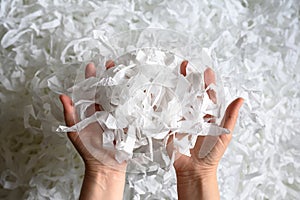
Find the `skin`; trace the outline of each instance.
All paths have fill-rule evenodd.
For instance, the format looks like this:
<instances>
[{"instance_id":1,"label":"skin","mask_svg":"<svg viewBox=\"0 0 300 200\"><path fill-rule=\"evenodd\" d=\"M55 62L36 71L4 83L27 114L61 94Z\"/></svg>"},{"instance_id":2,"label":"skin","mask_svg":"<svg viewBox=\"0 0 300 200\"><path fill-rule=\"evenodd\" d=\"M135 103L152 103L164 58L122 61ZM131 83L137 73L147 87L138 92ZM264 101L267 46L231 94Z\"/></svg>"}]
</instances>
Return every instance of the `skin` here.
<instances>
[{"instance_id":1,"label":"skin","mask_svg":"<svg viewBox=\"0 0 300 200\"><path fill-rule=\"evenodd\" d=\"M85 173L80 195L80 199L84 200L95 199L101 199L114 200L123 199L123 194L125 183L125 175L127 163L122 163L120 164L116 162L113 156L106 156L105 161L101 161L97 159L87 150L77 132L69 132L68 136L70 140L82 158L84 162L85 166ZM60 95L60 99L63 105L65 122L67 126L72 126L78 122L78 118L74 108L72 100L66 95ZM88 78L96 75L96 69L93 63L91 63L86 66L85 73L85 77ZM89 115L96 111L101 110L101 105L94 105L94 108L92 107L88 109ZM109 62L105 65L107 69L114 66L114 62ZM108 155L107 151L103 149L99 149L99 153L104 155ZM90 130L95 130L95 127L88 127L86 131L89 135ZM112 168L107 165L108 163L113 164L114 167ZM102 131L98 128L97 130Z\"/></svg>"},{"instance_id":2,"label":"skin","mask_svg":"<svg viewBox=\"0 0 300 200\"><path fill-rule=\"evenodd\" d=\"M174 165L176 172L177 179L178 199L187 199L191 200L196 199L207 199L211 200L220 199L217 180L217 170L218 164L229 144L232 137L232 133L237 120L239 110L242 105L244 100L241 98L237 98L227 107L223 121L223 127L229 129L231 133L219 136L216 144L207 156L201 159L197 156L205 138L211 136L198 136L194 149L191 149L191 157L178 154ZM115 200L123 198L123 194L125 182L126 163L117 164L112 155L108 162L114 164L114 168L109 167L108 165L94 158L84 146L77 132L71 132L67 135L82 158L85 165L85 174L80 195L80 199L111 199ZM65 95L60 95L60 99L63 105L65 121L67 126L71 126L78 122L76 113L71 99ZM204 80L206 88L210 84L215 82L215 75L212 69L208 68L204 73ZM88 78L96 75L96 67L91 63L86 66L85 77ZM180 67L180 71L182 75L186 76L186 67L189 61L183 61ZM213 102L216 102L216 96L213 91L208 90L208 95ZM94 108L89 109L91 114L96 111L101 110L101 105L94 105ZM107 69L114 67L113 61L109 61L105 64ZM104 149L99 149L100 153L107 155ZM211 116L205 116L208 118Z\"/></svg>"},{"instance_id":3,"label":"skin","mask_svg":"<svg viewBox=\"0 0 300 200\"><path fill-rule=\"evenodd\" d=\"M225 114L223 118L223 127L229 129L231 133L229 134L224 134L219 136L215 145L208 155L203 158L198 158L199 151L204 141L205 137L212 137L210 136L198 136L195 146L190 152L191 153L191 157L183 155L177 155L178 159L175 161L174 166L176 171L177 179L178 199L191 199L189 200L198 199L204 199L215 200L220 199L217 180L217 170L219 162L228 146L232 138L232 133L238 117L239 110L242 105L244 100L241 98L236 98L227 108ZM215 82L215 75L212 69L208 68L204 73L204 80L206 88L210 84ZM187 62L182 62L180 70L183 75L186 75L186 70ZM216 98L214 93L208 89L208 94L210 98L213 102L216 102Z\"/></svg>"}]
</instances>

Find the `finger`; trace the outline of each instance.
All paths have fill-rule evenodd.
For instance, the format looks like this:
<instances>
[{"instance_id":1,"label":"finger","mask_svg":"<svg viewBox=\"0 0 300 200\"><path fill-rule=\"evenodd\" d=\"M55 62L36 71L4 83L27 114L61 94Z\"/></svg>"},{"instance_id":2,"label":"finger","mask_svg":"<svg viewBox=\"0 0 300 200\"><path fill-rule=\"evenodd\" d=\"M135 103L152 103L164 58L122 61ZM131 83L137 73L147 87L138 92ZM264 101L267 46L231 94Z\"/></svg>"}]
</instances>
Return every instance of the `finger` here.
<instances>
[{"instance_id":1,"label":"finger","mask_svg":"<svg viewBox=\"0 0 300 200\"><path fill-rule=\"evenodd\" d=\"M186 60L182 61L182 62L180 66L180 74L183 74L181 75L186 76L186 69L188 62L189 61ZM167 145L169 145L170 148L171 144L173 147L173 137L171 136L168 138ZM178 134L175 134L175 136L178 140ZM169 156L171 156L170 153Z\"/></svg>"},{"instance_id":2,"label":"finger","mask_svg":"<svg viewBox=\"0 0 300 200\"><path fill-rule=\"evenodd\" d=\"M227 108L225 114L224 128L226 128L230 130L231 131L233 131L238 115L239 110L242 105L244 101L244 99L242 98L236 98Z\"/></svg>"},{"instance_id":3,"label":"finger","mask_svg":"<svg viewBox=\"0 0 300 200\"><path fill-rule=\"evenodd\" d=\"M107 70L115 66L115 65L114 61L110 60L108 60L108 62L107 60L105 64L106 70ZM95 104L94 108L96 112L97 111L103 111L104 110L102 106L98 104Z\"/></svg>"},{"instance_id":4,"label":"finger","mask_svg":"<svg viewBox=\"0 0 300 200\"><path fill-rule=\"evenodd\" d=\"M224 123L223 127L230 130L232 132L229 134L224 134L220 136L225 145L228 145L229 141L230 142L232 135L232 133L234 129L238 116L239 111L244 101L244 99L242 98L237 98L227 107L224 118Z\"/></svg>"},{"instance_id":5,"label":"finger","mask_svg":"<svg viewBox=\"0 0 300 200\"><path fill-rule=\"evenodd\" d=\"M91 63L87 64L87 65L85 69L85 77L86 79L90 77L96 77L96 69L94 63Z\"/></svg>"},{"instance_id":6,"label":"finger","mask_svg":"<svg viewBox=\"0 0 300 200\"><path fill-rule=\"evenodd\" d=\"M169 134L172 132L170 131L168 136L166 146L167 144L166 149L168 154L171 159L172 155L172 154L174 150L173 139L173 135Z\"/></svg>"},{"instance_id":7,"label":"finger","mask_svg":"<svg viewBox=\"0 0 300 200\"><path fill-rule=\"evenodd\" d=\"M96 68L94 64L95 63L91 63L87 64L87 65L85 69L85 77L86 79L90 77L96 77ZM102 110L100 109L100 105L98 104L95 104L91 105L91 106L87 108L86 113L87 117L91 116L93 114L97 111L98 111Z\"/></svg>"},{"instance_id":8,"label":"finger","mask_svg":"<svg viewBox=\"0 0 300 200\"><path fill-rule=\"evenodd\" d=\"M216 82L215 78L215 74L213 70L212 69L208 67L204 72L204 76L205 88L207 88L207 86L213 83L215 84Z\"/></svg>"},{"instance_id":9,"label":"finger","mask_svg":"<svg viewBox=\"0 0 300 200\"><path fill-rule=\"evenodd\" d=\"M198 151L199 152L202 145L204 141L205 137L206 136L198 136L195 144L194 148L193 148L191 153L194 155L197 155Z\"/></svg>"},{"instance_id":10,"label":"finger","mask_svg":"<svg viewBox=\"0 0 300 200\"><path fill-rule=\"evenodd\" d=\"M76 120L75 108L74 108L72 100L66 95L63 95L65 94L59 96L60 100L63 105L64 111L64 116L66 125L70 127L71 126L72 126L77 123L76 122L77 118ZM68 132L68 136L73 143L74 143L77 137L77 134L73 132Z\"/></svg>"},{"instance_id":11,"label":"finger","mask_svg":"<svg viewBox=\"0 0 300 200\"><path fill-rule=\"evenodd\" d=\"M188 62L189 61L185 60L181 63L180 68L180 73L184 76L186 76L186 69Z\"/></svg>"},{"instance_id":12,"label":"finger","mask_svg":"<svg viewBox=\"0 0 300 200\"><path fill-rule=\"evenodd\" d=\"M91 105L86 108L85 112L85 116L88 117L92 116L95 112L102 111L103 111L103 109L101 105L95 103Z\"/></svg>"},{"instance_id":13,"label":"finger","mask_svg":"<svg viewBox=\"0 0 300 200\"><path fill-rule=\"evenodd\" d=\"M115 65L114 61L110 60L108 60L105 65L105 66L107 70L115 66ZM103 111L103 109L101 105L97 104L95 104L95 108L94 106L95 111Z\"/></svg>"},{"instance_id":14,"label":"finger","mask_svg":"<svg viewBox=\"0 0 300 200\"><path fill-rule=\"evenodd\" d=\"M200 145L199 158L204 158L213 148L218 141L219 139L217 138L221 137L220 138L224 146L227 147L232 137L232 132L233 130L238 116L239 110L242 105L244 100L241 98L239 98L235 100L227 107L224 118L223 127L229 129L231 133L229 134L223 134L219 136L209 136L205 136L205 140L201 142L201 140L199 141L202 144L198 145L199 147Z\"/></svg>"},{"instance_id":15,"label":"finger","mask_svg":"<svg viewBox=\"0 0 300 200\"><path fill-rule=\"evenodd\" d=\"M174 145L174 139L179 140L184 139L182 138L187 136L187 134L183 133L177 134L179 133L172 133L172 135L170 131L169 136L167 140L167 144L166 149L168 154L171 159L173 155L173 153L175 153L174 155L175 156L174 159L175 162L178 158L182 156L182 155L178 150L178 148L176 151L176 147Z\"/></svg>"},{"instance_id":16,"label":"finger","mask_svg":"<svg viewBox=\"0 0 300 200\"><path fill-rule=\"evenodd\" d=\"M115 66L115 64L112 60L108 60L105 65L106 69L109 69Z\"/></svg>"},{"instance_id":17,"label":"finger","mask_svg":"<svg viewBox=\"0 0 300 200\"><path fill-rule=\"evenodd\" d=\"M207 68L204 72L204 77L205 89L211 84L215 84L216 82L215 78L215 74L213 70L211 68ZM213 103L216 103L216 96L215 91L211 90L207 90L207 93L211 101L213 101ZM214 122L213 116L212 116L208 114L203 117L207 120L207 121L211 123Z\"/></svg>"},{"instance_id":18,"label":"finger","mask_svg":"<svg viewBox=\"0 0 300 200\"><path fill-rule=\"evenodd\" d=\"M66 95L62 94L64 95L60 95L60 100L63 105L64 111L64 115L65 121L67 126L72 126L76 123L75 120L75 110L73 106L72 100Z\"/></svg>"},{"instance_id":19,"label":"finger","mask_svg":"<svg viewBox=\"0 0 300 200\"><path fill-rule=\"evenodd\" d=\"M211 68L207 68L204 72L204 77L205 89L211 84L216 84L216 80L214 71ZM216 95L215 91L211 90L207 90L207 93L210 99L215 103L217 103Z\"/></svg>"},{"instance_id":20,"label":"finger","mask_svg":"<svg viewBox=\"0 0 300 200\"><path fill-rule=\"evenodd\" d=\"M202 158L206 157L208 154L208 153L212 151L219 139L219 137L218 136L214 136L209 135L205 136L200 136L199 140L200 146L199 151L198 148L199 147L198 145L195 152L197 156L197 157Z\"/></svg>"},{"instance_id":21,"label":"finger","mask_svg":"<svg viewBox=\"0 0 300 200\"><path fill-rule=\"evenodd\" d=\"M219 138L218 136L212 136L208 135L206 136L198 137L195 147L195 152L194 152L197 157L202 158L206 157L211 150L213 149ZM210 68L207 68L204 72L204 76L205 90L211 84L215 84L216 82L215 75L214 71ZM209 89L208 88L207 93L210 99L213 103L216 103L217 102L216 95L215 91ZM208 121L209 123L213 123L215 122L215 118L211 115L208 114L204 116L204 119Z\"/></svg>"}]
</instances>

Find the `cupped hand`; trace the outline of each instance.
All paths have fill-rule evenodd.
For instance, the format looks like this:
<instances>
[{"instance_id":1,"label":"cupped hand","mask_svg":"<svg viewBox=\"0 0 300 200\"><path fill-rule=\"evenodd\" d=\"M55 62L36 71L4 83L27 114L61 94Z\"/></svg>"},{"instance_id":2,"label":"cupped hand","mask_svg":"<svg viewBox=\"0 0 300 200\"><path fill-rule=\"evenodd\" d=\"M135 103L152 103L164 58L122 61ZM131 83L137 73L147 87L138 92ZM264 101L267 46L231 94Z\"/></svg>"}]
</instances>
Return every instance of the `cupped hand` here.
<instances>
[{"instance_id":1,"label":"cupped hand","mask_svg":"<svg viewBox=\"0 0 300 200\"><path fill-rule=\"evenodd\" d=\"M218 166L218 164L221 159L231 140L233 131L238 117L239 110L242 105L244 100L241 98L236 98L227 108L225 114L222 121L222 127L230 130L230 134L223 134L219 136L198 136L196 143L193 149L190 150L191 156L182 155L178 153L177 158L174 163L175 168L177 176L183 177L185 176L189 177L194 176L203 176L211 174L215 174ZM215 75L212 69L208 68L204 71L204 76L205 88L212 83L215 83ZM205 140L209 140L212 144L207 145L211 145L215 144L210 151L205 157L200 157L199 154L201 148ZM208 89L207 94L213 102L217 101L214 91ZM181 65L180 70L182 75L186 76L186 71L187 61L184 61Z\"/></svg>"},{"instance_id":2,"label":"cupped hand","mask_svg":"<svg viewBox=\"0 0 300 200\"><path fill-rule=\"evenodd\" d=\"M101 127L96 123L94 123L89 125L80 132L68 132L68 136L70 140L82 158L85 164L86 170L91 171L96 171L105 169L121 171L125 172L127 163L119 163L115 160L113 152L107 150L102 147L102 135L103 131ZM64 109L64 116L66 125L70 127L79 122L78 115L71 99L71 98L63 94L59 96ZM94 63L89 63L85 69L85 78L96 77L96 69ZM92 115L97 111L101 111L102 107L99 105L95 104L87 109L88 115ZM114 66L114 64L112 61L108 61L106 65L106 70Z\"/></svg>"}]
</instances>

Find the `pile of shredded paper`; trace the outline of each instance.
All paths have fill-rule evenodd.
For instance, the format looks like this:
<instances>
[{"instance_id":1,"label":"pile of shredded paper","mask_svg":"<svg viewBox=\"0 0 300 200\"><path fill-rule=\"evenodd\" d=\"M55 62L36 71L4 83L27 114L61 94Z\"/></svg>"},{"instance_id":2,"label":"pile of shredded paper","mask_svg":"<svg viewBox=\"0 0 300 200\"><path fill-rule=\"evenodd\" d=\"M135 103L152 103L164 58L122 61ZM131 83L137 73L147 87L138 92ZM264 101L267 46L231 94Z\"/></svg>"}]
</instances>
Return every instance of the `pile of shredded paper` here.
<instances>
[{"instance_id":1,"label":"pile of shredded paper","mask_svg":"<svg viewBox=\"0 0 300 200\"><path fill-rule=\"evenodd\" d=\"M190 129L190 135L210 134L209 127L206 132L202 113L221 111L213 116L221 119L225 106L234 98L240 96L245 99L238 122L233 133L233 138L218 167L218 181L221 199L297 199L300 195L300 132L300 63L299 0L265 1L237 0L186 1L164 0L108 1L80 0L2 0L0 4L0 189L0 199L76 199L79 195L84 169L83 163L65 134L55 132L57 128L64 123L62 107L58 97L62 93L71 96L81 113L95 101L106 109L92 116L82 115L80 123L73 127L59 127L65 131L69 129L79 130L85 127L82 123L99 119L108 126L104 131L102 140L105 148L111 149L111 139L119 141L116 159L120 161L128 159L131 163L128 171L139 168L137 173L127 173L124 199L177 199L176 176L173 168L166 170L172 162L172 157L163 152L163 141L185 128ZM217 104L212 104L207 97L203 83L203 73L206 66L213 67L222 80L209 87L224 95ZM127 37L121 33L148 27L171 31L148 35L148 40L139 40L137 35L131 34ZM97 67L97 78L84 79L84 66L92 60ZM175 149L187 155L194 142L187 136ZM179 65L185 59L189 61L187 77L179 74ZM155 57L168 58L152 63L146 48L156 51ZM109 59L115 62L115 67L105 71L105 62ZM197 116L187 113L188 104L192 105L191 113L199 112ZM92 86L93 90L78 88L80 84ZM151 142L155 148L137 148L140 144L148 147ZM118 132L123 132L124 140L118 140ZM106 105L106 98L111 98L113 105ZM145 162L142 166L137 161L143 157ZM109 93L104 96L96 96L104 91ZM192 125L197 121L201 128ZM169 78L160 80L167 73ZM128 83L132 90L125 89ZM112 38L109 44L105 38ZM115 124L116 118L123 118ZM190 95L189 101L183 101ZM131 98L122 99L123 95ZM133 118L128 117L129 112Z\"/></svg>"},{"instance_id":2,"label":"pile of shredded paper","mask_svg":"<svg viewBox=\"0 0 300 200\"><path fill-rule=\"evenodd\" d=\"M77 83L70 89L80 121L71 127L60 126L58 131L71 132L78 132L87 149L97 157L97 147L94 151L91 143L94 139L89 140L85 138L87 134L80 134L83 129L96 122L101 126L98 131L103 132L101 145L103 149L115 151L115 159L120 163L132 159L141 165L148 164L147 160L155 163L155 157L163 158L156 161L160 167L169 166L174 163L169 161L166 149L169 137L173 137L172 144L174 151L170 161L174 161L176 152L190 156L190 150L194 147L197 137L209 135L215 136L228 133L230 131L208 121L221 121L221 109L224 102L221 84L213 83L205 87L204 79L199 67L194 69L187 65L187 76L180 73L180 67L183 60L169 51L149 47L144 49L140 48L125 54L120 58L116 60L117 66L101 72L100 77L90 77ZM94 114L87 115L89 109L96 104L101 106L102 110L94 112ZM213 102L208 94L208 90L213 91L218 101ZM149 30L140 31L139 40L143 34ZM208 152L202 152L199 156L204 157ZM202 52L205 59L210 57ZM174 134L181 135L179 140ZM97 137L96 133L88 137ZM158 37L154 33L152 37ZM206 150L213 147L205 147ZM161 33L162 29L157 31ZM168 40L163 38L159 39Z\"/></svg>"}]
</instances>

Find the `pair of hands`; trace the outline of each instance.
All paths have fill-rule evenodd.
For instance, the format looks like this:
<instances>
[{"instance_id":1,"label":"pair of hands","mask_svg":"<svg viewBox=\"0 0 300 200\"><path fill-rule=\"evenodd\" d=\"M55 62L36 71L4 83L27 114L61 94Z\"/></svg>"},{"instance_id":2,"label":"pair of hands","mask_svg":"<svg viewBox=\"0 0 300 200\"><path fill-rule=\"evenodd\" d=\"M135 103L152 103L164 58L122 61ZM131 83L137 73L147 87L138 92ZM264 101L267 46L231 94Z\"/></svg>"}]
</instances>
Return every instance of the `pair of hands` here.
<instances>
[{"instance_id":1,"label":"pair of hands","mask_svg":"<svg viewBox=\"0 0 300 200\"><path fill-rule=\"evenodd\" d=\"M183 155L178 155L174 165L177 176L178 194L179 198L185 198L191 193L187 190L193 189L192 185L202 193L200 194L193 193L199 196L195 197L196 198L200 197L200 195L205 198L205 193L218 192L216 180L216 173L218 164L224 153L232 137L232 133L236 122L239 110L243 102L243 98L237 98L227 107L223 121L223 127L229 129L231 133L218 136L216 143L208 155L203 158L199 158L199 152L205 138L211 136L198 136L195 146L191 151L191 157ZM98 185L100 184L105 191L100 191L106 198L109 197L105 193L110 192L107 188L114 188L113 184L119 189L124 187L126 166L126 162L119 164L115 161L113 156L110 157L108 162L116 164L117 170L111 168L104 163L95 158L86 148L80 138L78 133L69 131L68 136L71 141L84 161L86 170L85 179L82 187L81 198L86 199L92 194L91 190L97 193L93 188L95 184ZM67 126L72 126L79 121L72 100L66 95L60 95L60 99L63 105L65 122ZM210 84L215 82L215 74L209 67L204 73L204 80L206 88ZM88 78L96 75L96 69L93 63L91 63L86 66L85 73L85 77ZM180 67L181 74L185 76L186 74L187 61L183 61ZM208 89L208 94L212 101L216 101L214 92ZM107 69L114 67L114 63L110 61L105 64ZM106 180L107 178L103 176L108 174L118 179L114 180ZM95 104L94 112L101 110L101 106ZM100 149L101 153L103 154L107 153L105 149ZM122 198L122 196L114 196L113 199ZM207 185L202 185L204 180ZM212 182L211 188L208 186ZM189 200L194 197L189 196ZM214 197L218 199L218 195ZM206 189L209 191L202 191ZM122 182L123 177L124 177L124 181ZM99 179L93 177L99 177ZM123 193L123 190L119 192Z\"/></svg>"}]
</instances>

